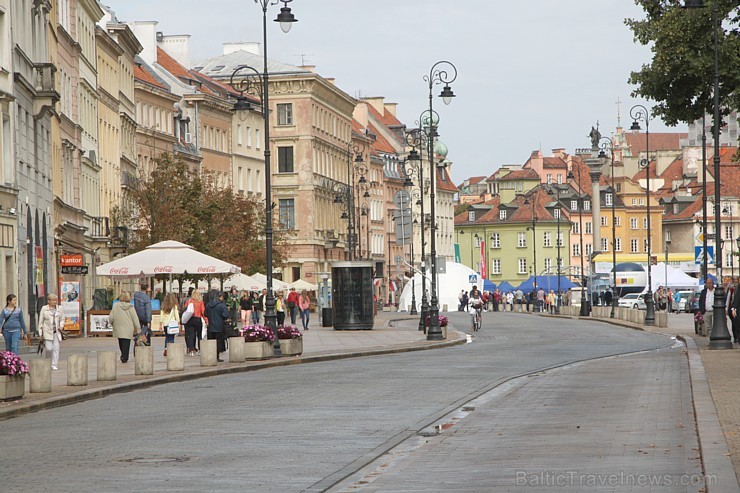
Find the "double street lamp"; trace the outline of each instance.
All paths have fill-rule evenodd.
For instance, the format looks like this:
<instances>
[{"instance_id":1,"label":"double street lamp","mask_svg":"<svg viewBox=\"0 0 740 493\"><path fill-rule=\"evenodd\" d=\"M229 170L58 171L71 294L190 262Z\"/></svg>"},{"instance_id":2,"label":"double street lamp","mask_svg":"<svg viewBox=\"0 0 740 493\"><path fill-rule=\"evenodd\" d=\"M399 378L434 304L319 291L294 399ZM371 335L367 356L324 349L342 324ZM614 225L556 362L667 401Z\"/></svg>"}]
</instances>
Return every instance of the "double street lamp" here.
<instances>
[{"instance_id":1,"label":"double street lamp","mask_svg":"<svg viewBox=\"0 0 740 493\"><path fill-rule=\"evenodd\" d=\"M533 195L533 199L531 203L532 207L532 224L525 229L528 231L532 230L533 256L534 287L535 292L537 292L538 285L537 280L537 250L536 227L537 217L536 213L537 191L535 191ZM530 203L528 196L524 201L524 205L529 205Z\"/></svg>"},{"instance_id":2,"label":"double street lamp","mask_svg":"<svg viewBox=\"0 0 740 493\"><path fill-rule=\"evenodd\" d=\"M615 209L616 205L616 192L614 170L615 157L614 154L614 143L612 139L608 137L601 137L600 142L600 147L599 158L603 159L606 158L606 149L609 149L611 164L611 185L607 192L611 194L612 230L612 302L610 318L615 318L615 313L618 303L616 279L616 213Z\"/></svg>"},{"instance_id":3,"label":"double street lamp","mask_svg":"<svg viewBox=\"0 0 740 493\"><path fill-rule=\"evenodd\" d=\"M275 356L281 356L279 341L277 335L277 316L275 308L276 304L273 288L273 239L271 177L272 171L270 157L269 88L267 29L267 11L269 5L277 5L278 1L268 0L254 0L261 6L263 13L263 70L261 78L257 69L246 66L237 67L231 77L231 86L243 96L238 100L235 110L245 109L245 99L243 94L249 87L255 77L260 83L259 93L264 122L265 195L265 231L267 292L265 302L265 323L275 333L274 350ZM284 4L274 22L279 22L283 32L288 33L293 23L297 21L287 4L293 0L280 0ZM234 77L244 70L253 73L240 77Z\"/></svg>"},{"instance_id":4,"label":"double street lamp","mask_svg":"<svg viewBox=\"0 0 740 493\"><path fill-rule=\"evenodd\" d=\"M713 0L713 34L714 56L713 91L713 154L715 194L714 206L716 247L715 262L718 283L715 289L713 311L713 326L710 336L709 349L732 349L733 345L728 331L726 317L726 294L722 277L722 244L720 240L721 224L721 217L720 156L720 126L721 122L720 105L719 62L719 1ZM701 8L705 6L703 0L685 0L685 8ZM704 232L705 238L707 233L705 228ZM706 247L704 254L706 259Z\"/></svg>"},{"instance_id":5,"label":"double street lamp","mask_svg":"<svg viewBox=\"0 0 740 493\"><path fill-rule=\"evenodd\" d=\"M436 237L437 231L437 222L435 212L435 194L436 182L435 147L434 143L437 136L437 128L438 118L435 122L435 113L433 109L433 87L438 84L445 84L440 96L447 105L455 96L450 85L457 77L457 69L453 64L447 61L439 61L433 65L428 76L424 77L429 89L428 96L429 106L425 123L422 119L422 125L428 126L428 155L431 177L430 199L431 205L431 264L432 274L431 281L432 285L430 314L430 324L427 336L427 340L440 340L444 338L439 322L439 302L437 288Z\"/></svg>"},{"instance_id":6,"label":"double street lamp","mask_svg":"<svg viewBox=\"0 0 740 493\"><path fill-rule=\"evenodd\" d=\"M577 205L579 214L579 237L581 285L581 295L580 316L588 316L589 312L586 294L586 286L584 266L584 254L583 231L583 219L582 215L583 209L583 197L581 183L581 174L580 169L576 178L571 170L568 174L568 180L571 181L577 179L578 193Z\"/></svg>"},{"instance_id":7,"label":"double street lamp","mask_svg":"<svg viewBox=\"0 0 740 493\"><path fill-rule=\"evenodd\" d=\"M561 222L561 208L560 199L561 189L556 185L552 185L548 191L548 195L556 197L556 203L553 211L556 216L557 222L557 235L556 239L557 255L557 295L555 311L556 314L560 314L561 298L561 270L562 266L561 249L562 244L560 224Z\"/></svg>"},{"instance_id":8,"label":"double street lamp","mask_svg":"<svg viewBox=\"0 0 740 493\"><path fill-rule=\"evenodd\" d=\"M339 204L342 210L341 218L348 220L347 229L347 238L348 256L350 261L354 261L357 254L358 236L355 229L360 230L356 215L355 202L356 204L355 191L356 187L364 191L364 197L370 197L369 190L370 186L366 176L368 170L364 163L364 153L366 149L364 145L350 142L347 149L347 184L337 184L335 191L336 195L334 201L335 204ZM355 180L358 175L359 179Z\"/></svg>"},{"instance_id":9,"label":"double street lamp","mask_svg":"<svg viewBox=\"0 0 740 493\"><path fill-rule=\"evenodd\" d=\"M422 293L421 306L421 310L419 324L419 331L424 331L426 318L429 314L429 301L427 297L426 282L425 253L425 219L423 194L425 186L424 181L424 167L419 150L423 149L427 142L427 135L420 129L414 129L405 133L406 141L411 148L410 152L406 159L402 164L402 169L405 175L404 186L409 188L414 186L414 176L418 184L419 198L416 204L420 206L421 219L420 224L421 268ZM413 248L413 234L412 236L412 250ZM415 307L415 299L412 302Z\"/></svg>"},{"instance_id":10,"label":"double street lamp","mask_svg":"<svg viewBox=\"0 0 740 493\"><path fill-rule=\"evenodd\" d=\"M647 215L646 219L647 231L647 240L646 244L647 256L647 272L648 276L646 296L645 297L646 307L645 326L651 326L655 325L655 301L653 297L652 286L652 275L651 227L650 184L650 158L649 135L650 114L646 107L640 104L633 106L630 110L630 115L633 120L630 130L637 131L641 130L639 122L644 121L646 128L646 157L640 163L646 172L646 206Z\"/></svg>"}]
</instances>

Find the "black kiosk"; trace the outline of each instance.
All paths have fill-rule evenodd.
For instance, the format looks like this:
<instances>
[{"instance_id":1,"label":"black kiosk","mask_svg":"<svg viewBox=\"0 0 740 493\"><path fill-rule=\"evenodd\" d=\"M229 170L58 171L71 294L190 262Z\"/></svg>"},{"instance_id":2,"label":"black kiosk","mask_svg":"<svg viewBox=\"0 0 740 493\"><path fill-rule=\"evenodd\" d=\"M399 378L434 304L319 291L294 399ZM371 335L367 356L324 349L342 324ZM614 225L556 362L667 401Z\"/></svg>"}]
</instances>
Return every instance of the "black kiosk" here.
<instances>
[{"instance_id":1,"label":"black kiosk","mask_svg":"<svg viewBox=\"0 0 740 493\"><path fill-rule=\"evenodd\" d=\"M332 303L334 315L334 330L371 330L374 324L373 297L373 264L369 262L353 262L334 262L332 266Z\"/></svg>"}]
</instances>

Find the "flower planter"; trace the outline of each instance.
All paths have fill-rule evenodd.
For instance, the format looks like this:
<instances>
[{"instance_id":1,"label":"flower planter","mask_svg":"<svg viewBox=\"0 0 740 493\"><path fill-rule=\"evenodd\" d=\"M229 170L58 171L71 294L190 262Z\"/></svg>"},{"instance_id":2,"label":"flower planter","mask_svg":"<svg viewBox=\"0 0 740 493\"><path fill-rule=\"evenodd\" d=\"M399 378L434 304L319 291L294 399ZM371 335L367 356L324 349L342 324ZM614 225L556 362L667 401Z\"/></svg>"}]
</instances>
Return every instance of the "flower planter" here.
<instances>
[{"instance_id":1,"label":"flower planter","mask_svg":"<svg viewBox=\"0 0 740 493\"><path fill-rule=\"evenodd\" d=\"M280 339L281 354L285 356L294 355L301 355L303 351L303 340L301 336L300 338L290 339Z\"/></svg>"},{"instance_id":2,"label":"flower planter","mask_svg":"<svg viewBox=\"0 0 740 493\"><path fill-rule=\"evenodd\" d=\"M25 390L25 384L24 375L11 376L5 375L0 375L0 401L16 399L23 397Z\"/></svg>"},{"instance_id":3,"label":"flower planter","mask_svg":"<svg viewBox=\"0 0 740 493\"><path fill-rule=\"evenodd\" d=\"M245 342L244 347L245 360L257 360L270 358L274 356L273 343L268 341L263 341L259 342Z\"/></svg>"}]
</instances>

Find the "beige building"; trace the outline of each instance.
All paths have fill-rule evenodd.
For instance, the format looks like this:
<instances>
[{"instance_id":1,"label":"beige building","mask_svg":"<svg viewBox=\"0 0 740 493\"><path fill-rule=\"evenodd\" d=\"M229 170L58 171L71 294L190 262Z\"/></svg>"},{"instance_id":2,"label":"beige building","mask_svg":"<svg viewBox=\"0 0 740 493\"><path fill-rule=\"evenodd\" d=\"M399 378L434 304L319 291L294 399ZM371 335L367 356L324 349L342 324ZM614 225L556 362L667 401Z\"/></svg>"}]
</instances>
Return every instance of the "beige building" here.
<instances>
[{"instance_id":1,"label":"beige building","mask_svg":"<svg viewBox=\"0 0 740 493\"><path fill-rule=\"evenodd\" d=\"M12 63L13 57L10 22L0 22L0 181L0 291L7 293L17 291L18 282L16 256L15 254L18 206L16 183L15 154L13 142L15 133L15 123L13 68ZM11 0L0 0L0 12L9 12Z\"/></svg>"},{"instance_id":2,"label":"beige building","mask_svg":"<svg viewBox=\"0 0 740 493\"><path fill-rule=\"evenodd\" d=\"M303 278L317 283L321 272L329 272L332 261L346 258L346 222L340 218L341 212L334 202L337 188L348 182L347 162L352 136L351 120L356 101L334 85L333 81L314 73L311 67L300 68L272 61L267 65L270 72L270 115L272 183L272 200L276 205L278 227L289 237L288 261L281 276L287 282ZM194 69L210 77L227 82L237 66L248 65L262 72L262 58L255 43L225 45L225 55L194 63ZM255 143L265 137L254 134Z\"/></svg>"}]
</instances>

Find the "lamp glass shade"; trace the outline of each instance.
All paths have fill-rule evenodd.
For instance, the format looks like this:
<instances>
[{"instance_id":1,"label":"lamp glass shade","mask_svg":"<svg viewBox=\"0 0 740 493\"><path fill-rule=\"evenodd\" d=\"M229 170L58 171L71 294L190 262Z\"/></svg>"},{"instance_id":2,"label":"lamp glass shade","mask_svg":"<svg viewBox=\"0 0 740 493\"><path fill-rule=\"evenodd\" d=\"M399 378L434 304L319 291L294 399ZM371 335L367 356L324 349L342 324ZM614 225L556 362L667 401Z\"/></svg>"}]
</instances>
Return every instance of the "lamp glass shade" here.
<instances>
[{"instance_id":1,"label":"lamp glass shade","mask_svg":"<svg viewBox=\"0 0 740 493\"><path fill-rule=\"evenodd\" d=\"M638 122L635 119L632 124L630 128L631 131L640 131L641 129L641 128Z\"/></svg>"},{"instance_id":2,"label":"lamp glass shade","mask_svg":"<svg viewBox=\"0 0 740 493\"><path fill-rule=\"evenodd\" d=\"M443 100L444 104L449 105L454 97L456 96L449 85L445 85L444 89L443 90L440 95L440 96Z\"/></svg>"},{"instance_id":3,"label":"lamp glass shade","mask_svg":"<svg viewBox=\"0 0 740 493\"><path fill-rule=\"evenodd\" d=\"M282 7L275 21L280 23L281 30L285 33L289 32L294 22L297 22L297 20L292 13L290 8L286 6Z\"/></svg>"}]
</instances>

